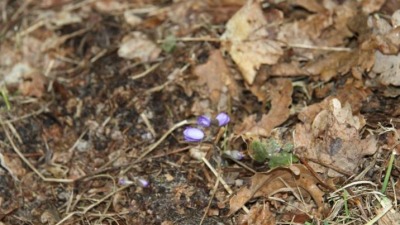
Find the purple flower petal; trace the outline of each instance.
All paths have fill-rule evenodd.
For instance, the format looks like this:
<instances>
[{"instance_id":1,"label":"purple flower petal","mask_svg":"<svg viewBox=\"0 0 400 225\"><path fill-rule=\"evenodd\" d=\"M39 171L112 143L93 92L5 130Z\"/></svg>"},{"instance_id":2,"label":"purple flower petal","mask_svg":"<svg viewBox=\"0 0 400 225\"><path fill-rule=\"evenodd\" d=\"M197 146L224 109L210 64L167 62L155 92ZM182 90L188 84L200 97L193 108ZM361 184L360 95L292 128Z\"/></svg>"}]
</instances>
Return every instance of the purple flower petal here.
<instances>
[{"instance_id":1,"label":"purple flower petal","mask_svg":"<svg viewBox=\"0 0 400 225\"><path fill-rule=\"evenodd\" d=\"M201 141L204 137L204 132L197 128L189 127L185 129L183 133L184 135L185 140L189 142L196 142Z\"/></svg>"},{"instance_id":2,"label":"purple flower petal","mask_svg":"<svg viewBox=\"0 0 400 225\"><path fill-rule=\"evenodd\" d=\"M244 154L241 152L237 150L234 150L226 152L234 159L238 160L242 160L244 158Z\"/></svg>"},{"instance_id":3,"label":"purple flower petal","mask_svg":"<svg viewBox=\"0 0 400 225\"><path fill-rule=\"evenodd\" d=\"M211 124L211 119L208 117L204 115L200 116L199 116L197 120L197 124L203 127L209 127Z\"/></svg>"},{"instance_id":4,"label":"purple flower petal","mask_svg":"<svg viewBox=\"0 0 400 225\"><path fill-rule=\"evenodd\" d=\"M148 187L149 185L149 181L145 180L146 179L139 178L138 181L142 187Z\"/></svg>"},{"instance_id":5,"label":"purple flower petal","mask_svg":"<svg viewBox=\"0 0 400 225\"><path fill-rule=\"evenodd\" d=\"M230 119L230 118L226 113L223 112L219 113L216 117L217 121L218 119L219 126L223 126L229 123Z\"/></svg>"},{"instance_id":6,"label":"purple flower petal","mask_svg":"<svg viewBox=\"0 0 400 225\"><path fill-rule=\"evenodd\" d=\"M119 185L123 186L126 185L132 184L132 181L131 181L124 177L119 178L119 182L118 180Z\"/></svg>"}]
</instances>

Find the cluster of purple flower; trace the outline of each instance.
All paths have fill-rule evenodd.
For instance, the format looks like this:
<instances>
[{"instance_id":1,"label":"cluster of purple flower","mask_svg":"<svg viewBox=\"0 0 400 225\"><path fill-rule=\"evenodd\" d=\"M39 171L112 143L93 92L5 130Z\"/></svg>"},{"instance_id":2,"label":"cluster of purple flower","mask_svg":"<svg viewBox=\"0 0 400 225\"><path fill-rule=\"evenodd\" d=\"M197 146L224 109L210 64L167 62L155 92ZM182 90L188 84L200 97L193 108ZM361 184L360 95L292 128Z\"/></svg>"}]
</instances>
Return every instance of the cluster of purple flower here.
<instances>
[{"instance_id":1,"label":"cluster of purple flower","mask_svg":"<svg viewBox=\"0 0 400 225\"><path fill-rule=\"evenodd\" d=\"M202 129L197 128L193 127L188 127L184 130L183 135L184 133L184 139L189 142L197 142L202 141L205 135ZM222 112L217 115L215 119L215 124L218 124L218 126L224 126L229 123L230 119L230 118L226 113ZM197 124L201 127L210 127L214 122L210 117L203 115L199 116L197 120Z\"/></svg>"}]
</instances>

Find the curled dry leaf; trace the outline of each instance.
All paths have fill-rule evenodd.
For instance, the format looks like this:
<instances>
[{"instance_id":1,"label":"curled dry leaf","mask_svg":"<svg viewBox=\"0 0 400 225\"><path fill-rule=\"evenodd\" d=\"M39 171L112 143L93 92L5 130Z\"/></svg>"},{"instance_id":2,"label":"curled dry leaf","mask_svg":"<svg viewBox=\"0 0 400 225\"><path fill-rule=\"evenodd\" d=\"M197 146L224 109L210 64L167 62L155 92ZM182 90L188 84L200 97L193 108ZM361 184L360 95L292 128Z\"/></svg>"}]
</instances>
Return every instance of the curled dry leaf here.
<instances>
[{"instance_id":1,"label":"curled dry leaf","mask_svg":"<svg viewBox=\"0 0 400 225\"><path fill-rule=\"evenodd\" d=\"M260 121L255 122L255 116L250 116L244 119L244 122L239 126L235 128L235 133L240 134L246 134L246 136L261 136L268 137L270 134L272 129L280 125L287 120L290 114L290 106L292 102L292 95L293 89L291 81L288 79L280 78L278 79L272 79L267 85L266 90L269 90L269 98L271 101L271 108L268 114L263 115Z\"/></svg>"},{"instance_id":2,"label":"curled dry leaf","mask_svg":"<svg viewBox=\"0 0 400 225\"><path fill-rule=\"evenodd\" d=\"M244 187L239 190L237 194L230 199L230 210L228 214L229 216L236 212L251 199L259 197L263 197L267 198L277 193L277 190L285 188L287 190L296 194L304 196L311 196L318 209L317 215L322 216L322 214L325 210L324 199L323 200L324 193L318 186L319 181L307 169L304 165L299 164L295 164L288 168L281 167L273 170L267 173L256 173L251 179L251 183L249 187ZM293 167L295 172L291 171Z\"/></svg>"},{"instance_id":3,"label":"curled dry leaf","mask_svg":"<svg viewBox=\"0 0 400 225\"><path fill-rule=\"evenodd\" d=\"M257 204L253 206L250 210L250 212L247 216L247 219L246 224L244 220L242 224L263 225L274 225L276 224L276 220L273 214L270 210L268 206L262 205L257 203Z\"/></svg>"},{"instance_id":4,"label":"curled dry leaf","mask_svg":"<svg viewBox=\"0 0 400 225\"><path fill-rule=\"evenodd\" d=\"M237 98L239 93L237 84L232 75L220 51L218 50L213 50L210 54L208 61L204 64L196 66L194 72L199 78L200 84L204 84L207 88L207 93L203 94L206 96L209 96L211 101L214 105L218 105L219 111L227 110L227 104L226 100L229 97L233 97ZM228 92L225 91L227 88ZM231 96L226 96L228 94Z\"/></svg>"},{"instance_id":5,"label":"curled dry leaf","mask_svg":"<svg viewBox=\"0 0 400 225\"><path fill-rule=\"evenodd\" d=\"M18 88L21 93L26 96L30 96L40 98L42 97L45 91L46 78L38 71L34 71L31 73L27 74L23 76L23 81L19 84L19 88Z\"/></svg>"},{"instance_id":6,"label":"curled dry leaf","mask_svg":"<svg viewBox=\"0 0 400 225\"><path fill-rule=\"evenodd\" d=\"M378 51L376 51L375 56L375 63L370 74L370 77L374 77L378 76L378 80L383 84L386 85L394 85L399 86L400 84L400 54L394 55L385 55Z\"/></svg>"},{"instance_id":7,"label":"curled dry leaf","mask_svg":"<svg viewBox=\"0 0 400 225\"><path fill-rule=\"evenodd\" d=\"M297 152L300 156L307 158L351 172L355 170L363 156L374 154L378 148L376 146L377 142L372 135L362 140L359 134L359 130L365 125L365 121L362 116L353 116L350 104L347 103L343 108L338 99L334 98L329 101L327 108L321 110L316 116L312 123L297 124L295 130L293 139L295 148L304 150ZM333 170L314 163L309 163L316 172L326 173L327 171L328 176L334 177L342 175Z\"/></svg>"},{"instance_id":8,"label":"curled dry leaf","mask_svg":"<svg viewBox=\"0 0 400 225\"><path fill-rule=\"evenodd\" d=\"M398 27L398 22L399 18L400 10L394 13L392 17L392 26L385 20L381 18L369 18L368 24L372 26L375 34L374 39L372 39L379 50L375 50L375 63L369 76L373 78L376 77L379 82L385 85L393 85L400 86L400 55L399 51L400 45L400 27Z\"/></svg>"},{"instance_id":9,"label":"curled dry leaf","mask_svg":"<svg viewBox=\"0 0 400 225\"><path fill-rule=\"evenodd\" d=\"M283 54L283 51L280 44L274 40L268 39L269 35L266 28L267 22L264 16L260 5L258 2L248 1L228 22L226 26L226 30L221 38L224 48L227 49L234 62L238 65L238 67L247 83L253 84L255 78L258 70L262 64L275 64Z\"/></svg>"},{"instance_id":10,"label":"curled dry leaf","mask_svg":"<svg viewBox=\"0 0 400 225\"><path fill-rule=\"evenodd\" d=\"M132 33L124 37L121 45L118 51L118 56L122 58L129 59L139 59L143 62L147 62L152 61L158 58L159 54L161 53L161 49L150 40L143 33L139 32L132 32Z\"/></svg>"},{"instance_id":11,"label":"curled dry leaf","mask_svg":"<svg viewBox=\"0 0 400 225\"><path fill-rule=\"evenodd\" d=\"M363 0L361 4L362 11L367 14L369 14L378 11L383 5L386 1L387 0Z\"/></svg>"}]
</instances>

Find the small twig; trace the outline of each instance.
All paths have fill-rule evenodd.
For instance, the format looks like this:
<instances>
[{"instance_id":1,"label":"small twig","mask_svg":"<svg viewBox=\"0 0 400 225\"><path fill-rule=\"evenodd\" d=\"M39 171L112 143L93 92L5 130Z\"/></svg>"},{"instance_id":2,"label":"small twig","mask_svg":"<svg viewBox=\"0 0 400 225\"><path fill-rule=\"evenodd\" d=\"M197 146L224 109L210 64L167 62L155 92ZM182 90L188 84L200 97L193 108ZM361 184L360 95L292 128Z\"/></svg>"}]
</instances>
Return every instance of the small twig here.
<instances>
[{"instance_id":1,"label":"small twig","mask_svg":"<svg viewBox=\"0 0 400 225\"><path fill-rule=\"evenodd\" d=\"M213 173L222 184L227 192L231 195L233 194L233 193L232 189L229 186L218 173L215 169L205 157L201 157L202 160ZM245 206L242 206L242 209L247 213L249 213L249 209Z\"/></svg>"},{"instance_id":2,"label":"small twig","mask_svg":"<svg viewBox=\"0 0 400 225\"><path fill-rule=\"evenodd\" d=\"M75 180L69 179L64 179L48 178L46 177L37 170L29 161L21 152L17 147L14 142L8 131L4 125L4 124L1 118L0 117L1 125L13 149L17 155L21 158L24 163L28 165L28 167L38 175L43 181L50 182L69 183L71 183Z\"/></svg>"},{"instance_id":3,"label":"small twig","mask_svg":"<svg viewBox=\"0 0 400 225\"><path fill-rule=\"evenodd\" d=\"M299 158L301 162L308 170L320 183L322 185L326 188L332 191L334 191L337 189L334 187L332 187L319 177L319 175L315 172L304 158L300 157Z\"/></svg>"},{"instance_id":4,"label":"small twig","mask_svg":"<svg viewBox=\"0 0 400 225\"><path fill-rule=\"evenodd\" d=\"M30 117L38 115L42 113L46 110L48 105L49 105L51 104L46 104L46 105L42 107L38 110L28 114L22 116L14 119L5 120L5 121L1 119L0 120L0 124L4 125L4 124L8 123L12 123L20 120L26 119Z\"/></svg>"},{"instance_id":5,"label":"small twig","mask_svg":"<svg viewBox=\"0 0 400 225\"><path fill-rule=\"evenodd\" d=\"M331 169L336 171L336 172L340 173L349 177L353 175L354 174L350 172L334 166L332 165L327 164L323 162L310 158L307 158L307 160L308 160L315 163L319 164L323 166ZM309 169L309 171L311 167L309 167L308 163L306 163L304 159L301 159L302 163L306 165Z\"/></svg>"},{"instance_id":6,"label":"small twig","mask_svg":"<svg viewBox=\"0 0 400 225\"><path fill-rule=\"evenodd\" d=\"M202 218L199 224L200 225L204 222L204 220L206 217L212 202L212 201L214 198L217 191L218 186L219 186L220 181L221 180L217 179L214 186L212 190L212 193L209 201L207 206L205 210Z\"/></svg>"},{"instance_id":7,"label":"small twig","mask_svg":"<svg viewBox=\"0 0 400 225\"><path fill-rule=\"evenodd\" d=\"M212 42L220 42L224 41L218 38L206 37L181 37L183 38L178 38L174 39L177 41L190 42L201 42L205 41ZM162 43L168 41L166 40L158 40L157 43Z\"/></svg>"},{"instance_id":8,"label":"small twig","mask_svg":"<svg viewBox=\"0 0 400 225\"><path fill-rule=\"evenodd\" d=\"M143 152L133 163L124 170L121 173L121 175L125 174L128 171L137 163L139 162L146 156L150 153L159 145L160 145L163 140L171 133L176 129L182 126L189 124L189 122L188 120L184 120L176 124L171 128L156 142L148 147L148 149Z\"/></svg>"},{"instance_id":9,"label":"small twig","mask_svg":"<svg viewBox=\"0 0 400 225\"><path fill-rule=\"evenodd\" d=\"M342 51L351 52L352 50L353 49L342 47L337 47L319 46L315 46L300 44L292 44L289 43L285 44L286 47L297 48L309 49L314 50L334 51Z\"/></svg>"},{"instance_id":10,"label":"small twig","mask_svg":"<svg viewBox=\"0 0 400 225\"><path fill-rule=\"evenodd\" d=\"M156 138L156 133L153 127L147 117L145 113L144 112L140 114L140 116L147 127L149 131L150 131L154 138L155 136Z\"/></svg>"},{"instance_id":11,"label":"small twig","mask_svg":"<svg viewBox=\"0 0 400 225\"><path fill-rule=\"evenodd\" d=\"M134 184L130 184L122 187L110 193L101 199L97 201L91 205L85 208L84 210L80 211L76 211L72 212L67 215L56 224L57 225L59 225L63 223L73 216L76 215L83 215L87 213L90 210L103 202L107 199L111 197L118 192L119 192L133 185Z\"/></svg>"},{"instance_id":12,"label":"small twig","mask_svg":"<svg viewBox=\"0 0 400 225\"><path fill-rule=\"evenodd\" d=\"M240 166L249 171L255 174L256 173L258 172L248 166L242 162L241 162L236 159L235 159L231 156L227 154L223 154L223 157L225 157L233 161Z\"/></svg>"},{"instance_id":13,"label":"small twig","mask_svg":"<svg viewBox=\"0 0 400 225\"><path fill-rule=\"evenodd\" d=\"M383 217L387 212L393 208L393 206L391 202L387 198L383 196L383 199L381 199L377 194L376 197L379 201L383 208L379 211L381 212L373 218L367 223L364 225L372 225L379 221L379 219Z\"/></svg>"},{"instance_id":14,"label":"small twig","mask_svg":"<svg viewBox=\"0 0 400 225\"><path fill-rule=\"evenodd\" d=\"M158 63L154 65L145 71L136 75L130 76L129 79L134 80L144 77L156 69L160 64L161 63Z\"/></svg>"}]
</instances>

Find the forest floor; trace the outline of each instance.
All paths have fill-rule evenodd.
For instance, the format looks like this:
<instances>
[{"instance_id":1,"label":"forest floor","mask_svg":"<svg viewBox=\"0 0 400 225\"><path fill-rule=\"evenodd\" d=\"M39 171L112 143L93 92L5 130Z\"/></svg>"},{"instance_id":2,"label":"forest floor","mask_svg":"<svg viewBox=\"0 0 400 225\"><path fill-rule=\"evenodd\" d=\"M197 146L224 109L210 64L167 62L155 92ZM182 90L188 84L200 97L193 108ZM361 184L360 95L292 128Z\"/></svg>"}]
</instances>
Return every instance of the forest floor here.
<instances>
[{"instance_id":1,"label":"forest floor","mask_svg":"<svg viewBox=\"0 0 400 225\"><path fill-rule=\"evenodd\" d=\"M397 155L400 151L400 9L400 2L396 0L326 0L322 1L290 0L247 1L243 0L44 0L1 0L0 8L0 224L183 224L254 224L258 225L291 224L399 224L400 162Z\"/></svg>"}]
</instances>

